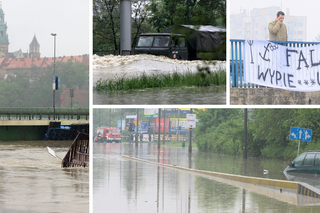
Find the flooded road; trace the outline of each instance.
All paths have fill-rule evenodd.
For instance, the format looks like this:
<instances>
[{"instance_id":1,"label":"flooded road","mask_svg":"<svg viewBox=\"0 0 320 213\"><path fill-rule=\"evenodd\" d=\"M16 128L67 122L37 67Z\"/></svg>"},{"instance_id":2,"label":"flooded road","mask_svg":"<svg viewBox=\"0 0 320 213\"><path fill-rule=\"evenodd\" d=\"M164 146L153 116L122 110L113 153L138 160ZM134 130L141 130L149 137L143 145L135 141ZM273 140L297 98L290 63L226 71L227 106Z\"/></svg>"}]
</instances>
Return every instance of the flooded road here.
<instances>
[{"instance_id":1,"label":"flooded road","mask_svg":"<svg viewBox=\"0 0 320 213\"><path fill-rule=\"evenodd\" d=\"M94 213L103 212L197 212L320 212L320 206L307 206L295 205L258 193L239 187L220 182L192 173L163 167L151 164L124 159L121 155L131 155L143 159L168 164L172 164L185 167L205 170L267 178L287 180L282 171L286 166L286 162L275 160L257 159L251 158L242 162L242 158L216 154L201 153L194 149L191 156L188 155L187 148L161 148L158 156L157 145L150 144L140 144L136 150L135 145L126 143L118 144L97 144L96 142L93 146L94 150L93 165L93 207ZM269 174L264 174L262 170L268 170Z\"/></svg>"},{"instance_id":2,"label":"flooded road","mask_svg":"<svg viewBox=\"0 0 320 213\"><path fill-rule=\"evenodd\" d=\"M89 168L61 168L61 161L51 156L47 151L46 145L54 150L57 156L63 159L73 141L16 141L14 142L0 142L0 212L26 213L30 212L34 213L39 212L65 213L66 212L89 212Z\"/></svg>"},{"instance_id":3,"label":"flooded road","mask_svg":"<svg viewBox=\"0 0 320 213\"><path fill-rule=\"evenodd\" d=\"M124 104L136 104L143 105L147 104L151 105L160 104L207 104L226 105L226 86L213 86L211 87L193 87L171 88L153 89L135 90L115 92L105 93L93 93L93 103L98 105L107 104L115 104L119 105Z\"/></svg>"}]
</instances>

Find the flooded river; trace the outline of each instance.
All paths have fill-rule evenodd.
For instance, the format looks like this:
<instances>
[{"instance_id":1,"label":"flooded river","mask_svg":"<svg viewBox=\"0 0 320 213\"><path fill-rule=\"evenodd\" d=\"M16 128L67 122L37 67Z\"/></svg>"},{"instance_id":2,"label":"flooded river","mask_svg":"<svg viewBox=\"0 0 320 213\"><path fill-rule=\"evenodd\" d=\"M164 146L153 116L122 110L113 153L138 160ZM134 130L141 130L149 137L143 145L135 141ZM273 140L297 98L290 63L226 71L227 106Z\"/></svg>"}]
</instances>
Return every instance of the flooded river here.
<instances>
[{"instance_id":1,"label":"flooded river","mask_svg":"<svg viewBox=\"0 0 320 213\"><path fill-rule=\"evenodd\" d=\"M46 212L51 213L63 213L68 212L81 213L85 213L89 212L89 168L61 168L61 161L51 156L47 151L46 145L54 150L57 156L63 159L73 141L61 141L57 142L43 141L16 141L14 142L0 142L0 212L27 213Z\"/></svg>"},{"instance_id":2,"label":"flooded river","mask_svg":"<svg viewBox=\"0 0 320 213\"><path fill-rule=\"evenodd\" d=\"M123 143L119 144L112 144L94 143L93 148L93 209L95 213L102 212L183 212L279 212L320 212L320 206L313 206L295 205L258 193L236 186L224 183L192 173L159 166L152 164L125 159L123 155L136 156L141 159L191 168L227 173L286 180L286 178L282 172L287 164L280 160L273 160L250 158L245 161L240 157L236 157L224 155L203 153L199 152L194 148L191 156L187 152L188 148L161 148L158 155L157 145L151 144L141 144L136 148L134 144ZM263 170L269 170L268 174L264 174Z\"/></svg>"},{"instance_id":3,"label":"flooded river","mask_svg":"<svg viewBox=\"0 0 320 213\"><path fill-rule=\"evenodd\" d=\"M103 93L93 93L93 100L94 104L100 105L105 104L107 105L114 104L120 105L125 104L134 104L143 105L147 104L151 105L160 104L207 104L226 105L226 86L213 86L211 87L193 87L171 88L154 89L134 90L117 92Z\"/></svg>"},{"instance_id":4,"label":"flooded river","mask_svg":"<svg viewBox=\"0 0 320 213\"><path fill-rule=\"evenodd\" d=\"M115 56L111 55L100 57L95 55L93 58L93 85L95 86L97 81L101 79L104 80L118 79L123 77L128 78L141 76L144 72L147 75L151 75L159 73L163 73L167 74L175 72L189 72L198 73L198 67L209 67L211 72L213 72L226 69L226 61L214 61L213 64L206 64L202 61L182 61L170 59L163 56L142 55L122 56ZM226 104L226 86L218 87L213 86L211 87L190 87L174 88L152 89L137 90L103 93L93 93L93 103L96 104L213 104Z\"/></svg>"},{"instance_id":5,"label":"flooded river","mask_svg":"<svg viewBox=\"0 0 320 213\"><path fill-rule=\"evenodd\" d=\"M192 61L174 60L163 56L143 55L119 56L108 55L101 57L94 55L93 58L93 84L94 86L99 79L105 80L122 78L123 77L134 77L142 75L142 73L149 75L160 73L187 72L185 71L198 72L197 66L201 67L208 66L212 72L219 70L226 70L226 61L217 61L211 62L215 64L208 65L201 61Z\"/></svg>"}]
</instances>

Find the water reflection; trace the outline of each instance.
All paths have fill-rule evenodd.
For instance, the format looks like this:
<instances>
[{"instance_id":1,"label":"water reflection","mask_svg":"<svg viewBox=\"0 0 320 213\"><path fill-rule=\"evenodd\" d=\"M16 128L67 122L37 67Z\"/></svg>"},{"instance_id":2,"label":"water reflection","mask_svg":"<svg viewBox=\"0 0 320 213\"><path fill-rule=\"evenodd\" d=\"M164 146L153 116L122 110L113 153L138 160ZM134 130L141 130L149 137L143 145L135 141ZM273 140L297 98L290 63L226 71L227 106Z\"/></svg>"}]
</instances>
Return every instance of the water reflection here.
<instances>
[{"instance_id":1,"label":"water reflection","mask_svg":"<svg viewBox=\"0 0 320 213\"><path fill-rule=\"evenodd\" d=\"M154 105L157 104L226 104L226 86L212 86L210 87L192 87L172 88L152 89L136 90L113 92L101 93L93 92L93 103L96 104L137 104L141 105L150 104Z\"/></svg>"},{"instance_id":2,"label":"water reflection","mask_svg":"<svg viewBox=\"0 0 320 213\"><path fill-rule=\"evenodd\" d=\"M93 162L93 204L94 212L193 212L263 212L271 210L271 212L283 212L320 211L320 206L297 206L310 202L305 198L289 197L278 191L274 191L252 185L236 185L232 183L222 182L214 178L174 169L163 167L157 165L124 159L122 155L136 156L141 159L168 164L173 164L185 167L200 169L208 168L208 170L255 176L263 176L263 168L268 169L270 178L276 178L280 176L278 170L283 169L282 161L273 160L249 159L242 161L242 158L221 155L201 153L194 149L192 155L188 154L188 148L157 148L157 144L148 143L135 145L126 143L118 144L104 144L98 143L93 146L94 157ZM282 180L286 177L282 173Z\"/></svg>"},{"instance_id":3,"label":"water reflection","mask_svg":"<svg viewBox=\"0 0 320 213\"><path fill-rule=\"evenodd\" d=\"M290 173L284 172L284 174L288 180L292 181L303 182L308 183L308 184L317 188L320 189L320 177L319 175L311 174L306 174L291 172Z\"/></svg>"}]
</instances>

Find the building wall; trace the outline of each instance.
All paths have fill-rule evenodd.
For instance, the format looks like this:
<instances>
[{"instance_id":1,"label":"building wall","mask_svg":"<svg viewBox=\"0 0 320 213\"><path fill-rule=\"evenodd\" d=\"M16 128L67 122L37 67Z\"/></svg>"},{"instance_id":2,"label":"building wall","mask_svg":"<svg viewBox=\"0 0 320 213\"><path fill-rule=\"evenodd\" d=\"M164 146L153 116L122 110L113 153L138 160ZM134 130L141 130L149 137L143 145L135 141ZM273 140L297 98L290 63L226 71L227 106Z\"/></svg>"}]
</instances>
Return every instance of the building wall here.
<instances>
[{"instance_id":1,"label":"building wall","mask_svg":"<svg viewBox=\"0 0 320 213\"><path fill-rule=\"evenodd\" d=\"M73 106L74 106L75 101L79 103L79 107L84 106L89 106L89 91L87 90L74 90L74 97L72 98ZM70 93L70 89L66 90L63 90L63 91L60 96L60 99L61 103L60 107L71 107L71 100Z\"/></svg>"},{"instance_id":2,"label":"building wall","mask_svg":"<svg viewBox=\"0 0 320 213\"><path fill-rule=\"evenodd\" d=\"M230 88L230 104L233 105L320 105L320 92L295 92L281 89L269 88Z\"/></svg>"},{"instance_id":3,"label":"building wall","mask_svg":"<svg viewBox=\"0 0 320 213\"><path fill-rule=\"evenodd\" d=\"M232 15L230 17L230 24L231 28L230 37L232 39L261 40L269 40L268 23L276 19L276 13L282 9L279 7L271 7L267 8L254 9L249 12L245 10L241 13ZM285 11L285 16L284 23L286 24L288 32L288 41L306 41L306 35L307 17L301 16L291 16L289 10Z\"/></svg>"}]
</instances>

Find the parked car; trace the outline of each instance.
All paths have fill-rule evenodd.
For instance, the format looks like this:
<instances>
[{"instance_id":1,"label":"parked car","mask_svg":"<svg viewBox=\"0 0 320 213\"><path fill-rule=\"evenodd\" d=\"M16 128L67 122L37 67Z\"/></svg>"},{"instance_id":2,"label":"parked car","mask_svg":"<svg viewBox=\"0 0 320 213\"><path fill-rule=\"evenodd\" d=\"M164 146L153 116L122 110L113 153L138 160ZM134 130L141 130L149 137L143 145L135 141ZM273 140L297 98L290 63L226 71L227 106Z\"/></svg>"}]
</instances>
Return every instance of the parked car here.
<instances>
[{"instance_id":1,"label":"parked car","mask_svg":"<svg viewBox=\"0 0 320 213\"><path fill-rule=\"evenodd\" d=\"M320 150L310 150L312 151L308 151L301 154L297 157L291 162L288 165L284 172L291 173L291 172L300 173L319 174L320 174Z\"/></svg>"}]
</instances>

